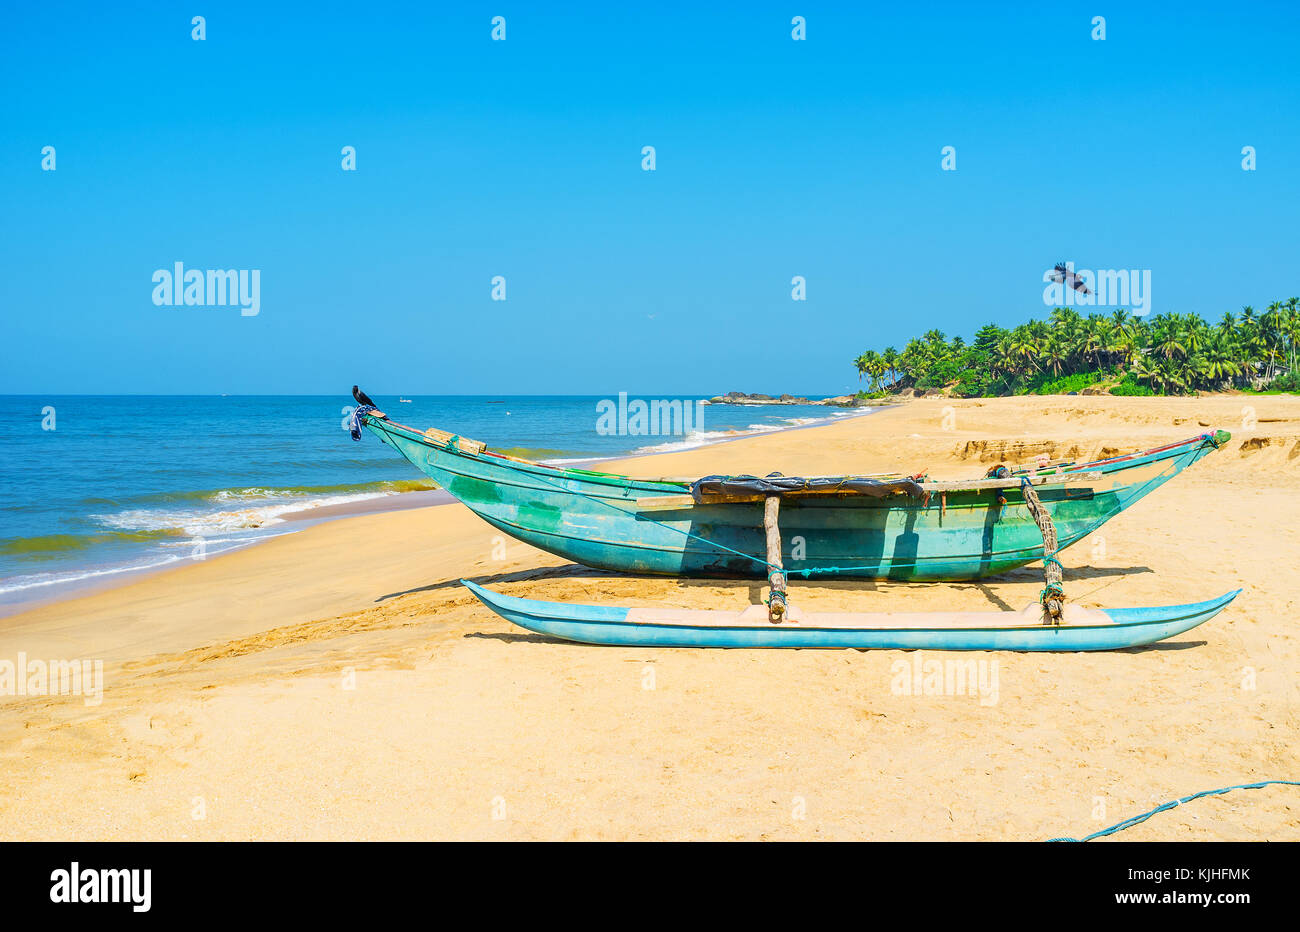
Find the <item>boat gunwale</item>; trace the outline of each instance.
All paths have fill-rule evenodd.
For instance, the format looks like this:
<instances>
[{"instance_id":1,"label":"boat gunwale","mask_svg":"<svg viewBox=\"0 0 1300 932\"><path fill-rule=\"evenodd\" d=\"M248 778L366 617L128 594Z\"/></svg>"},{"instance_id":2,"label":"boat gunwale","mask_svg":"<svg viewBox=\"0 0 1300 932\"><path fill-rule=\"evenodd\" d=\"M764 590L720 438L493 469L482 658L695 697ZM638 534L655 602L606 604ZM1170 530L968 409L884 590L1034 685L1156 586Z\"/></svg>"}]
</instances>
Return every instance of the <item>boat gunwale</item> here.
<instances>
[{"instance_id":1,"label":"boat gunwale","mask_svg":"<svg viewBox=\"0 0 1300 932\"><path fill-rule=\"evenodd\" d=\"M436 441L417 429L389 419L366 414L363 419L368 426L377 422L392 428L419 444L466 459L525 473L535 471L555 475L567 480L668 494L679 494L691 484L689 480L658 479L641 479L624 475L541 463L496 452L485 446L481 452L474 453L463 450L455 441L461 438L455 433L448 442ZM1172 451L1198 444L1211 444L1216 450L1221 445L1215 440L1218 431L1212 429L1205 433L1153 448L1087 463L1053 467L1043 471L1030 470L1022 475L1050 477L1058 475L1064 477L1072 473L1100 470L1105 474L1121 471L1137 464L1131 462L1152 456L1151 463L1181 455ZM805 478L869 479L898 474L863 475L847 475ZM456 473L467 478L482 479L478 476ZM557 488L557 492L572 493L573 490ZM951 490L948 494L964 494L962 490ZM860 497L845 494L843 498ZM895 495L906 495L900 491Z\"/></svg>"}]
</instances>

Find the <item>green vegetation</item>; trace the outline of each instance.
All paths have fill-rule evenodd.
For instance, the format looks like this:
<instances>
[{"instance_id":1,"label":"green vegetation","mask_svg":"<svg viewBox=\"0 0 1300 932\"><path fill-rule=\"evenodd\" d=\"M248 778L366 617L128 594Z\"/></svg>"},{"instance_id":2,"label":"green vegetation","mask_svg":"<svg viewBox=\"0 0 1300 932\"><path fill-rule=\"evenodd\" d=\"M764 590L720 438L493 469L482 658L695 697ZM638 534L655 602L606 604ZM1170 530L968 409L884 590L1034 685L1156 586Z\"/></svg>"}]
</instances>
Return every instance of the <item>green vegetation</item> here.
<instances>
[{"instance_id":1,"label":"green vegetation","mask_svg":"<svg viewBox=\"0 0 1300 932\"><path fill-rule=\"evenodd\" d=\"M1145 385L1140 385L1135 382L1131 375L1125 377L1122 381L1110 389L1110 394L1120 396L1151 396L1157 394L1153 389Z\"/></svg>"},{"instance_id":2,"label":"green vegetation","mask_svg":"<svg viewBox=\"0 0 1300 932\"><path fill-rule=\"evenodd\" d=\"M904 349L867 350L854 360L860 378L869 379L868 395L912 388L921 391L940 389L960 397L1020 394L1058 394L1102 385L1115 395L1185 394L1199 390L1300 391L1300 372L1296 368L1300 332L1300 300L1294 297L1271 303L1262 314L1247 305L1238 316L1228 312L1214 325L1193 314L1160 314L1148 320L1131 316L1126 310L1082 316L1070 308L1055 308L1046 321L1034 320L1009 330L990 323L977 331L971 344L933 329L907 343Z\"/></svg>"}]
</instances>

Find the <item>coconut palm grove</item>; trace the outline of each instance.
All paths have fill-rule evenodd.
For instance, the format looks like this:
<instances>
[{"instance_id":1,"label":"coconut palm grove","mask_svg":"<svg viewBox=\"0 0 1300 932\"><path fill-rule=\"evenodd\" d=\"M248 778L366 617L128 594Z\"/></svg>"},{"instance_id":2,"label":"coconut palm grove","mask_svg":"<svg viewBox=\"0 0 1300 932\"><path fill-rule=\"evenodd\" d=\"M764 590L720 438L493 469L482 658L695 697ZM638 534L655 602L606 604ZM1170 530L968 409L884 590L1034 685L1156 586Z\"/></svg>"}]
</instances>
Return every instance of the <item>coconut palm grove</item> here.
<instances>
[{"instance_id":1,"label":"coconut palm grove","mask_svg":"<svg viewBox=\"0 0 1300 932\"><path fill-rule=\"evenodd\" d=\"M1081 392L1121 395L1189 394L1199 391L1300 392L1300 375L1297 371L1297 341L1300 337L1300 298L1272 302L1260 313L1249 305L1211 324L1195 314L1166 313L1147 318L1133 316L1127 310L1082 315L1072 308L1056 307L1046 320L1033 320L1010 329L991 324L978 329L971 343L933 329L909 341L900 352L894 347L864 352L854 360L860 379L868 380L867 396L878 397L907 390L938 391L960 397Z\"/></svg>"}]
</instances>

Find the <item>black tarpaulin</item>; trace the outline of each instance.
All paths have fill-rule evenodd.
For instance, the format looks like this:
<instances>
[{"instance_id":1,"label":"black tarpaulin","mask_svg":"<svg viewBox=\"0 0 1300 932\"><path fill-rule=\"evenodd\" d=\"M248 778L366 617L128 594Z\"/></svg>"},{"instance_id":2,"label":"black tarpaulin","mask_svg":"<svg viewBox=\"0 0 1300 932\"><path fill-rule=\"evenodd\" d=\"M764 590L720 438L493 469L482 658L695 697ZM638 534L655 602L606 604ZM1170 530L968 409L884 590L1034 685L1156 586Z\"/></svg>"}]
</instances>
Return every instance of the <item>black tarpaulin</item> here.
<instances>
[{"instance_id":1,"label":"black tarpaulin","mask_svg":"<svg viewBox=\"0 0 1300 932\"><path fill-rule=\"evenodd\" d=\"M860 477L821 477L809 478L772 475L767 477L714 475L701 478L691 484L691 493L695 503L703 503L712 499L729 496L809 494L819 493L830 494L836 493L866 495L878 498L900 492L915 497L923 497L924 493L918 482L911 478L879 479Z\"/></svg>"}]
</instances>

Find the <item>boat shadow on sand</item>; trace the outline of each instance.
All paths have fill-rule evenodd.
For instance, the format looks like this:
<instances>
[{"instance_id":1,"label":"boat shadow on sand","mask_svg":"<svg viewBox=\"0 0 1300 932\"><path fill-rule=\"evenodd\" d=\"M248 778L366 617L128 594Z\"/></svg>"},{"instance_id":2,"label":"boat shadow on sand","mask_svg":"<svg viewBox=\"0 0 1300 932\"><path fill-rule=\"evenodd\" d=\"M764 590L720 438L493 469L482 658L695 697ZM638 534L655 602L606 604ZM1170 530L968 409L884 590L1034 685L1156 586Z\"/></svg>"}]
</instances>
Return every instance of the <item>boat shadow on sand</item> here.
<instances>
[{"instance_id":1,"label":"boat shadow on sand","mask_svg":"<svg viewBox=\"0 0 1300 932\"><path fill-rule=\"evenodd\" d=\"M480 585L488 585L553 579L588 578L665 581L670 580L677 589L687 590L701 588L744 588L748 590L750 605L763 604L762 593L766 583L755 580L718 578L692 579L668 577L656 574L635 574L598 569L579 564L567 564L559 566L541 567L504 573L458 576L423 586L388 593L375 597L376 603L416 593L461 588L461 578L468 579ZM962 581L917 583L904 581L842 580L821 579L805 580L792 576L790 582L801 589L820 589L869 593L900 586L948 586L953 588L978 590L1002 610L1015 610L995 594L988 581ZM1071 568L1066 575L1066 581L1115 578L1155 572L1148 566L1112 567L1084 567ZM994 582L1018 582L1041 581L1041 570L1026 568L1004 572Z\"/></svg>"}]
</instances>

